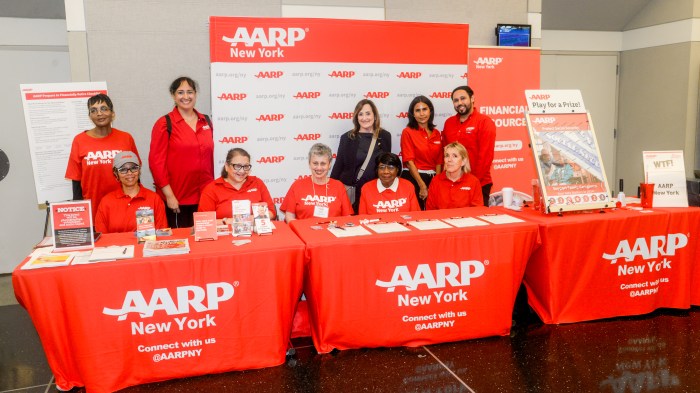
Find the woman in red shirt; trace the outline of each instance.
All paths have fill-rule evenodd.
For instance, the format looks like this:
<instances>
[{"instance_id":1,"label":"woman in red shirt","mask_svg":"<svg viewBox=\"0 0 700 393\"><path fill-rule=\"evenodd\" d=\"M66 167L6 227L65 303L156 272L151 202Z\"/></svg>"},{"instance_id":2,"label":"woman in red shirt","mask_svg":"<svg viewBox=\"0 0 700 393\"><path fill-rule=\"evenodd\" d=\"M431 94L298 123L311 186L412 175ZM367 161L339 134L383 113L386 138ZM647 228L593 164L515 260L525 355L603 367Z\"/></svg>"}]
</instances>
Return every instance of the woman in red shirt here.
<instances>
[{"instance_id":1,"label":"woman in red shirt","mask_svg":"<svg viewBox=\"0 0 700 393\"><path fill-rule=\"evenodd\" d=\"M132 232L137 230L136 211L142 207L147 207L153 210L156 229L167 228L164 203L161 198L154 192L140 185L140 161L134 152L124 151L115 156L112 164L114 177L118 180L118 189L108 194L103 198L97 210L95 221L95 231L103 233L126 232Z\"/></svg>"},{"instance_id":2,"label":"woman in red shirt","mask_svg":"<svg viewBox=\"0 0 700 393\"><path fill-rule=\"evenodd\" d=\"M453 142L444 147L444 161L445 171L437 175L430 184L426 206L426 210L444 209L483 206L483 199L480 182L475 176L470 173L470 165L466 148L458 142Z\"/></svg>"},{"instance_id":3,"label":"woman in red shirt","mask_svg":"<svg viewBox=\"0 0 700 393\"><path fill-rule=\"evenodd\" d=\"M224 165L221 172L221 177L215 180L204 188L198 206L198 211L215 211L217 219L223 220L227 218L232 218L232 200L248 200L252 203L265 202L268 207L269 214L271 219L276 219L276 209L269 192L262 180L257 177L249 175L252 168L250 154L242 148L233 148L228 151Z\"/></svg>"},{"instance_id":4,"label":"woman in red shirt","mask_svg":"<svg viewBox=\"0 0 700 393\"><path fill-rule=\"evenodd\" d=\"M382 153L376 160L377 181L368 181L363 187L360 201L358 214L371 214L391 212L407 212L420 210L413 186L409 181L398 177L402 169L401 159L396 154L390 153Z\"/></svg>"},{"instance_id":5,"label":"woman in red shirt","mask_svg":"<svg viewBox=\"0 0 700 393\"><path fill-rule=\"evenodd\" d=\"M197 95L197 83L189 77L179 77L170 85L170 92L175 104L171 112L157 120L153 127L149 155L149 164L157 190L161 192L167 205L166 213L170 227L189 227L193 225L193 214L197 209L202 190L214 179L213 158L214 147L213 138L213 131L208 117L195 110Z\"/></svg>"},{"instance_id":6,"label":"woman in red shirt","mask_svg":"<svg viewBox=\"0 0 700 393\"><path fill-rule=\"evenodd\" d=\"M326 218L351 215L353 211L343 183L328 176L332 157L332 150L326 144L316 143L311 148L309 152L309 166L312 176L296 180L289 189L280 208L285 214L285 221L289 222L295 219L301 219L313 217Z\"/></svg>"},{"instance_id":7,"label":"woman in red shirt","mask_svg":"<svg viewBox=\"0 0 700 393\"><path fill-rule=\"evenodd\" d=\"M428 188L433 177L441 171L442 163L442 146L440 132L435 128L434 119L434 107L431 101L426 97L421 95L413 99L409 106L408 115L409 121L401 136L401 152L403 160L406 165L401 176L414 184L416 194L419 198L420 209L425 209L425 200L428 195Z\"/></svg>"},{"instance_id":8,"label":"woman in red shirt","mask_svg":"<svg viewBox=\"0 0 700 393\"><path fill-rule=\"evenodd\" d=\"M112 127L112 122L115 116L113 104L108 95L98 94L88 99L87 104L90 120L94 123L95 127L79 134L73 139L65 177L73 181L73 200L90 199L92 203L93 219L102 198L106 195L119 187L118 183L113 180L112 161L115 155L122 151L133 151L138 157L138 152L134 140L130 134Z\"/></svg>"}]
</instances>

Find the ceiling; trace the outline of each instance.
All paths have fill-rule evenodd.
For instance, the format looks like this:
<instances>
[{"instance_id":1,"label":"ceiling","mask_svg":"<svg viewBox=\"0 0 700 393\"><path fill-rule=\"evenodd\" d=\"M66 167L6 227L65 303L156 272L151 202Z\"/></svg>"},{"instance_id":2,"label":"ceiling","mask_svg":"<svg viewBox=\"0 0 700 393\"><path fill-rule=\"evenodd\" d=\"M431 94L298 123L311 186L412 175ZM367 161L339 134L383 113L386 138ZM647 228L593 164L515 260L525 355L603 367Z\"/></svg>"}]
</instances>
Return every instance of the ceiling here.
<instances>
[{"instance_id":1,"label":"ceiling","mask_svg":"<svg viewBox=\"0 0 700 393\"><path fill-rule=\"evenodd\" d=\"M623 31L628 22L653 0L542 0L542 30L549 30L616 31ZM64 0L0 0L0 17L60 19L65 19L65 13Z\"/></svg>"},{"instance_id":2,"label":"ceiling","mask_svg":"<svg viewBox=\"0 0 700 393\"><path fill-rule=\"evenodd\" d=\"M542 0L542 13L541 24L542 30L570 30L593 31L623 31L626 25L643 9L653 0Z\"/></svg>"}]
</instances>

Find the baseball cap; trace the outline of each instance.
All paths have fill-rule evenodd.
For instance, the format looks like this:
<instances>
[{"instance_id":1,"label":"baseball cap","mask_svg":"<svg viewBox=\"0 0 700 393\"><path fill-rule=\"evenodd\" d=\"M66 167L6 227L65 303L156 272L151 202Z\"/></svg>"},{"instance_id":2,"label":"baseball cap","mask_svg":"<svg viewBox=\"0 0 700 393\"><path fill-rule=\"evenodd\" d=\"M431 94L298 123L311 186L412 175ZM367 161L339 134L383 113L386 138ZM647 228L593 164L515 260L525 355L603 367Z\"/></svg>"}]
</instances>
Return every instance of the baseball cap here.
<instances>
[{"instance_id":1,"label":"baseball cap","mask_svg":"<svg viewBox=\"0 0 700 393\"><path fill-rule=\"evenodd\" d=\"M140 166L139 158L136 154L130 151L122 151L115 156L113 160L113 168L119 168L127 163L132 163Z\"/></svg>"}]
</instances>

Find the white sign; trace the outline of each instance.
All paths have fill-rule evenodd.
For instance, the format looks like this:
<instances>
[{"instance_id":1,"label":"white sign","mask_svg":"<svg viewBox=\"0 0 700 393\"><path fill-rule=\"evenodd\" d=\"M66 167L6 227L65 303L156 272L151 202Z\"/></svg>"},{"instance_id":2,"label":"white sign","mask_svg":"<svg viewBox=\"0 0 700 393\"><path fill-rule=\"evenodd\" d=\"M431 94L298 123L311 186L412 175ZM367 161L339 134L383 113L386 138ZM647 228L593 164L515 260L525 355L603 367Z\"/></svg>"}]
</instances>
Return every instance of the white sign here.
<instances>
[{"instance_id":1,"label":"white sign","mask_svg":"<svg viewBox=\"0 0 700 393\"><path fill-rule=\"evenodd\" d=\"M525 93L528 106L528 111L532 114L554 114L577 113L587 113L580 90L526 90Z\"/></svg>"},{"instance_id":2,"label":"white sign","mask_svg":"<svg viewBox=\"0 0 700 393\"><path fill-rule=\"evenodd\" d=\"M653 207L688 207L688 203L683 151L643 151L643 159L646 183L655 183L654 189Z\"/></svg>"},{"instance_id":3,"label":"white sign","mask_svg":"<svg viewBox=\"0 0 700 393\"><path fill-rule=\"evenodd\" d=\"M20 84L23 105L38 204L61 201L72 199L72 189L71 182L65 178L65 174L73 138L79 133L94 127L88 116L87 100L94 95L107 92L106 82L86 82L82 83Z\"/></svg>"}]
</instances>

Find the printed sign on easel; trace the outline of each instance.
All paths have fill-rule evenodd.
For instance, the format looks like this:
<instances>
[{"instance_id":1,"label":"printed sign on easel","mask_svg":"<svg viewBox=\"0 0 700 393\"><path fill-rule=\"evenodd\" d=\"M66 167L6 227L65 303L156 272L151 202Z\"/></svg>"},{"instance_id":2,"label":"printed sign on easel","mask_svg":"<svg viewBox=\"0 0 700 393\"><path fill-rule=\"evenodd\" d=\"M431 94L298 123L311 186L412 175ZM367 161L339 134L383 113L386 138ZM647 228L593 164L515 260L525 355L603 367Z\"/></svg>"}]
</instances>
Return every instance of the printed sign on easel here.
<instances>
[{"instance_id":1,"label":"printed sign on easel","mask_svg":"<svg viewBox=\"0 0 700 393\"><path fill-rule=\"evenodd\" d=\"M643 160L645 176L645 182L650 183L654 183L654 188L653 207L688 207L688 202L684 162L683 151L643 151Z\"/></svg>"}]
</instances>

